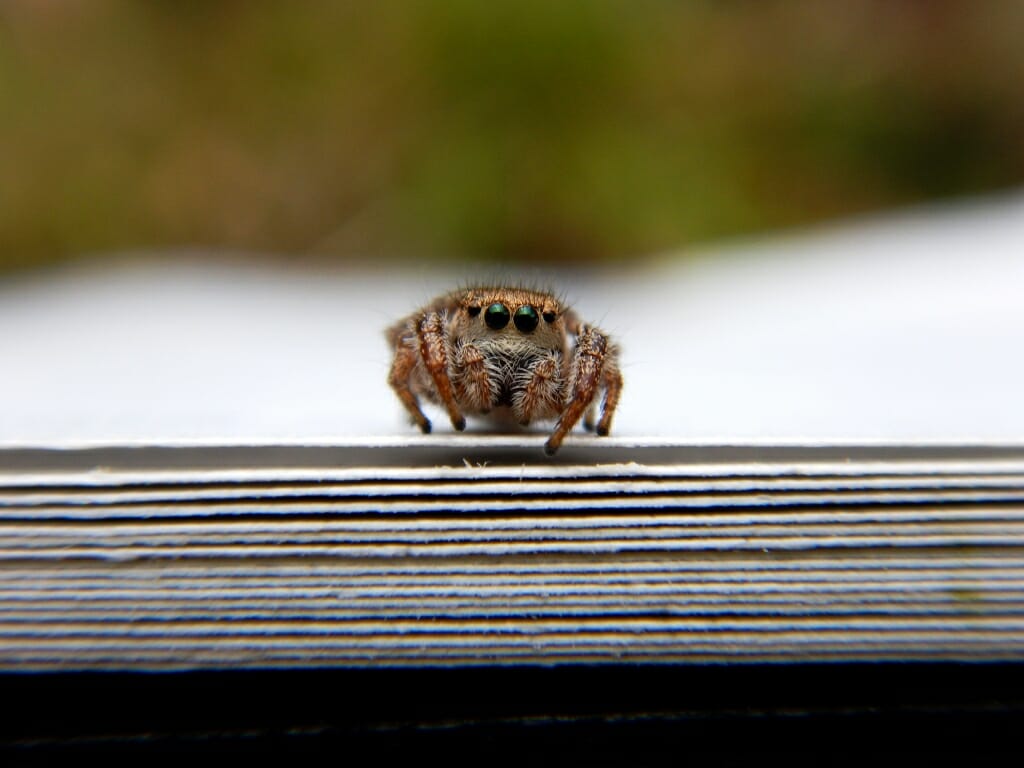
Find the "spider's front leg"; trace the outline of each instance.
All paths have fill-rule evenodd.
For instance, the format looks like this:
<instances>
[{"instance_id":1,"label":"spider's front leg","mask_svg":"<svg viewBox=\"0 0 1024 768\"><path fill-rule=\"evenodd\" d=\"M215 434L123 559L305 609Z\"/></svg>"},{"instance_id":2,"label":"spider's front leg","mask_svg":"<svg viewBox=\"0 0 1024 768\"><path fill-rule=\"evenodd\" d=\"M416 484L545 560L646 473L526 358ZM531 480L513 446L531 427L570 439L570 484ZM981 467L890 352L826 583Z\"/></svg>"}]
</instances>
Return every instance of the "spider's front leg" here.
<instances>
[{"instance_id":1,"label":"spider's front leg","mask_svg":"<svg viewBox=\"0 0 1024 768\"><path fill-rule=\"evenodd\" d=\"M410 378L419 358L417 351L413 344L414 340L412 336L403 336L396 327L394 334L395 354L388 378L388 382L413 420L423 433L429 433L431 429L431 423L419 406L418 401L410 386Z\"/></svg>"},{"instance_id":2,"label":"spider's front leg","mask_svg":"<svg viewBox=\"0 0 1024 768\"><path fill-rule=\"evenodd\" d=\"M557 451L566 436L592 405L602 388L605 394L597 427L597 434L604 436L609 433L612 419L622 389L622 376L618 369L617 350L604 333L597 328L580 325L569 380L568 403L545 445L545 452L551 456Z\"/></svg>"},{"instance_id":3,"label":"spider's front leg","mask_svg":"<svg viewBox=\"0 0 1024 768\"><path fill-rule=\"evenodd\" d=\"M443 317L439 312L429 312L422 317L416 327L420 357L435 385L438 396L446 410L453 426L457 431L465 430L466 422L457 404L448 371L448 359L449 345Z\"/></svg>"}]
</instances>

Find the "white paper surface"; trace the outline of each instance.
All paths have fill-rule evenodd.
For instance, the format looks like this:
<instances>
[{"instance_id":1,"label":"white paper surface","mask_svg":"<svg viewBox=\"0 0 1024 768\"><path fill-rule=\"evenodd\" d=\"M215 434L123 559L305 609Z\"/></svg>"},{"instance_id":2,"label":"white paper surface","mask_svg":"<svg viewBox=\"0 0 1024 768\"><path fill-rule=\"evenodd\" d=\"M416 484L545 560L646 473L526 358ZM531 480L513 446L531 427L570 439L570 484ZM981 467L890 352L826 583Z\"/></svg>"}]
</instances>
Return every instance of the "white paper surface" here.
<instances>
[{"instance_id":1,"label":"white paper surface","mask_svg":"<svg viewBox=\"0 0 1024 768\"><path fill-rule=\"evenodd\" d=\"M795 236L755 242L617 274L557 278L554 285L572 299L583 317L613 333L622 345L625 387L613 434L685 441L1018 441L1024 437L1024 195L991 202L892 217ZM380 273L312 272L226 262L195 252L90 270L74 269L0 282L0 446L135 442L222 441L228 443L323 441L416 435L385 381L390 358L382 331L388 324L440 292L473 276L430 269ZM451 428L434 409L435 439L444 442ZM486 424L470 421L470 430L487 431Z\"/></svg>"}]
</instances>

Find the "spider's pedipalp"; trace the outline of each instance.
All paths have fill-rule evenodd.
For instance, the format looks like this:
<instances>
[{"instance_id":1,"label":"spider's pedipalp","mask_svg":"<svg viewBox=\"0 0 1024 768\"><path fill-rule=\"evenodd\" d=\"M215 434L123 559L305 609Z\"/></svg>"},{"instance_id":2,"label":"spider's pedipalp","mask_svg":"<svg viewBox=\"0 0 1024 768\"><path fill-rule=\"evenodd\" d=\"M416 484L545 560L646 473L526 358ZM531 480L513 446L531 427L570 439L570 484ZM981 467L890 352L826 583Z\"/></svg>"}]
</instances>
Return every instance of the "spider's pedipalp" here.
<instances>
[{"instance_id":1,"label":"spider's pedipalp","mask_svg":"<svg viewBox=\"0 0 1024 768\"><path fill-rule=\"evenodd\" d=\"M551 352L537 360L531 367L525 369L524 374L518 377L516 392L512 401L512 408L517 420L521 425L526 426L536 419L550 418L560 410L562 404L563 386L561 371L561 356L555 352Z\"/></svg>"},{"instance_id":2,"label":"spider's pedipalp","mask_svg":"<svg viewBox=\"0 0 1024 768\"><path fill-rule=\"evenodd\" d=\"M470 342L458 344L453 352L453 383L457 399L471 410L486 413L493 407L495 396L493 381L494 377L492 368L478 346Z\"/></svg>"}]
</instances>

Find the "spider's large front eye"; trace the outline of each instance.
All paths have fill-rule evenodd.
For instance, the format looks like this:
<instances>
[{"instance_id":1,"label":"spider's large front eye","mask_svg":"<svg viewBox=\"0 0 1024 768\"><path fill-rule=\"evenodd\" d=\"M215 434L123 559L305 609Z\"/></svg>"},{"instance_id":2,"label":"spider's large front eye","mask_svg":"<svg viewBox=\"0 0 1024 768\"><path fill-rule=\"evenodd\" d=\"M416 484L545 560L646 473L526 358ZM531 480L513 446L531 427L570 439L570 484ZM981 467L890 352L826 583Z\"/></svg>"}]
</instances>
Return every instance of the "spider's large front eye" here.
<instances>
[{"instance_id":1,"label":"spider's large front eye","mask_svg":"<svg viewBox=\"0 0 1024 768\"><path fill-rule=\"evenodd\" d=\"M519 308L516 312L514 318L514 322L517 329L524 333L530 333L538 326L538 314L532 306L526 305Z\"/></svg>"},{"instance_id":2,"label":"spider's large front eye","mask_svg":"<svg viewBox=\"0 0 1024 768\"><path fill-rule=\"evenodd\" d=\"M510 319L510 313L507 307L501 303L494 303L488 307L485 313L485 320L487 325L494 330L499 330L505 327L508 323Z\"/></svg>"}]
</instances>

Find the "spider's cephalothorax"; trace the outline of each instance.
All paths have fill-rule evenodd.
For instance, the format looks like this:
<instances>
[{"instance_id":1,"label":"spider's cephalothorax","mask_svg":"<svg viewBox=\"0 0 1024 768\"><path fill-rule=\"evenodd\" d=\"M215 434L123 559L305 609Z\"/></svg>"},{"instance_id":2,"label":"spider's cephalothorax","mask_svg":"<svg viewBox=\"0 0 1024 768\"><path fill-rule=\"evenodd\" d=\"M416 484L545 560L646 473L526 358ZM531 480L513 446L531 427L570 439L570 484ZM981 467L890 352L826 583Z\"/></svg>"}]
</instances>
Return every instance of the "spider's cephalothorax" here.
<instances>
[{"instance_id":1,"label":"spider's cephalothorax","mask_svg":"<svg viewBox=\"0 0 1024 768\"><path fill-rule=\"evenodd\" d=\"M521 424L558 418L555 428L544 447L552 455L582 416L586 427L607 436L622 387L617 348L601 330L583 323L550 293L509 287L482 287L455 291L442 296L390 328L387 335L395 353L388 381L416 424L426 433L432 427L419 406L419 397L427 398L444 406L456 430L465 429L465 415L485 415L504 408ZM598 395L604 393L599 421L597 417Z\"/></svg>"}]
</instances>

